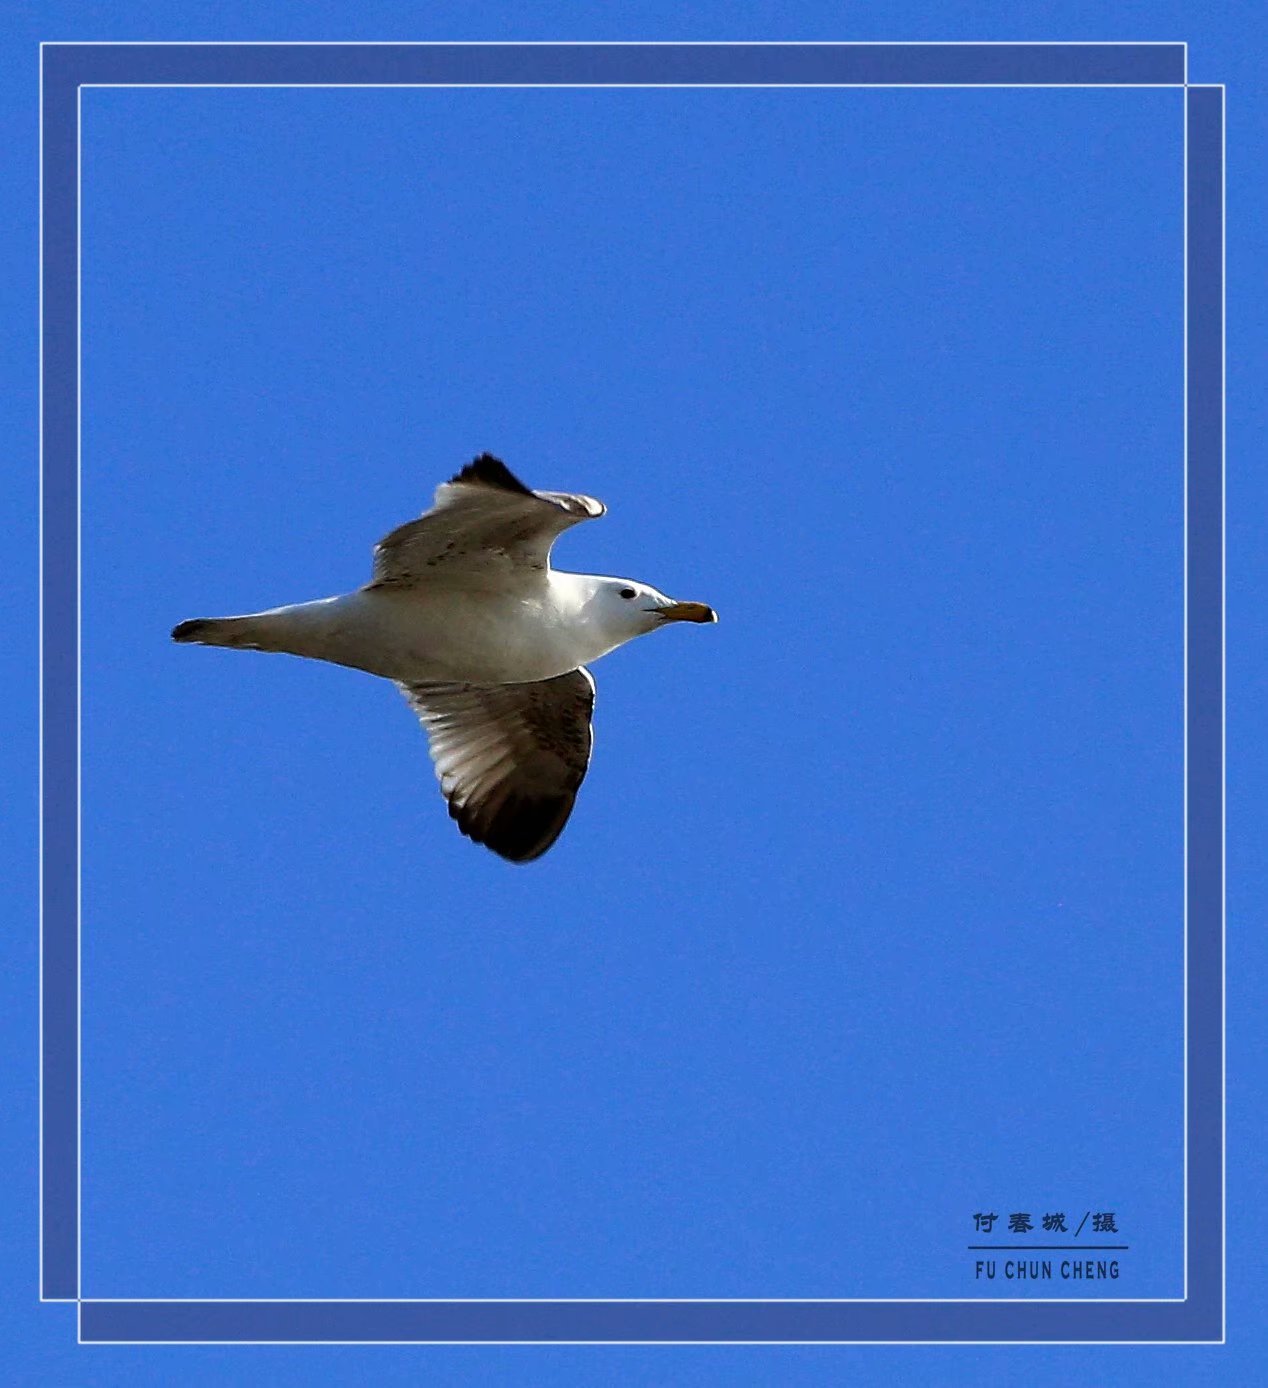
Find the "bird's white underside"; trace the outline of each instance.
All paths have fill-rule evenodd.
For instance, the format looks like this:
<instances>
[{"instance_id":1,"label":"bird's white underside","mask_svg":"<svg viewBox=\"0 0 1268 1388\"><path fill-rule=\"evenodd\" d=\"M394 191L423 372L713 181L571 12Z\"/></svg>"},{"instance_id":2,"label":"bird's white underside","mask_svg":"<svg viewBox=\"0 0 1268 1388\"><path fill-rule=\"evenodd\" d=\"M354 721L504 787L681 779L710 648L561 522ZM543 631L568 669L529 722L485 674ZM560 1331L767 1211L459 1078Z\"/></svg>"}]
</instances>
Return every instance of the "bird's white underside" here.
<instances>
[{"instance_id":1,"label":"bird's white underside","mask_svg":"<svg viewBox=\"0 0 1268 1388\"><path fill-rule=\"evenodd\" d=\"M392 532L376 548L373 580L357 592L241 617L184 624L177 638L297 654L361 669L398 682L425 728L440 783L461 830L515 861L536 857L552 844L566 821L589 761L594 683L583 666L656 625L655 605L673 606L662 594L639 584L640 597L653 606L637 606L613 600L626 581L554 571L548 562L553 541L568 527L603 514L602 503L580 495L529 492L497 460L485 455L437 490L432 510Z\"/></svg>"}]
</instances>

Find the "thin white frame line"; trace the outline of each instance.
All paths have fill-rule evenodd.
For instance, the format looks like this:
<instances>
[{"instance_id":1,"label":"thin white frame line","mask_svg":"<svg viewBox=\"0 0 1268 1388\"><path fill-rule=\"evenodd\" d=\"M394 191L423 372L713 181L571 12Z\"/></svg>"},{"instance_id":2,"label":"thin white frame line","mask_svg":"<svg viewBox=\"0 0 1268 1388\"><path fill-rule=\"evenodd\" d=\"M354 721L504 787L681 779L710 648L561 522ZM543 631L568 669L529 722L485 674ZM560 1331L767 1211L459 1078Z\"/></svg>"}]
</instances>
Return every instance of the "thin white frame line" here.
<instances>
[{"instance_id":1,"label":"thin white frame line","mask_svg":"<svg viewBox=\"0 0 1268 1388\"><path fill-rule=\"evenodd\" d=\"M984 1346L1118 1346L1131 1347L1219 1345L1226 1341L1211 1339L1189 1340L976 1340L695 1340L446 1340L426 1339L404 1340L146 1340L82 1339L82 1306L77 1344L113 1347L160 1346L174 1348L185 1346L215 1346L225 1348L257 1346L354 1346L372 1348L385 1348L416 1345L494 1347L522 1346L543 1347L590 1346L599 1347L756 1347L777 1348L785 1346L904 1346L909 1345L973 1347Z\"/></svg>"},{"instance_id":2,"label":"thin white frame line","mask_svg":"<svg viewBox=\"0 0 1268 1388\"><path fill-rule=\"evenodd\" d=\"M468 1297L452 1295L431 1297L214 1297L82 1296L79 1301L95 1305L120 1304L331 1304L335 1305L416 1304L680 1304L803 1304L832 1305L852 1303L915 1304L935 1303L942 1304L978 1303L1131 1305L1146 1304L1183 1304L1186 1298L1180 1297L1065 1297L1061 1298L964 1296L954 1297L736 1297L714 1296L670 1297L562 1297Z\"/></svg>"},{"instance_id":3,"label":"thin white frame line","mask_svg":"<svg viewBox=\"0 0 1268 1388\"><path fill-rule=\"evenodd\" d=\"M76 938L77 970L76 1043L76 1297L82 1301L83 1175L82 1115L83 1077L83 1029L82 1008L83 986L82 953L83 925L82 708L82 664L83 627L82 612L83 572L82 521L83 503L82 463L82 422L83 400L82 377L82 266L83 252L82 219L83 204L82 193L82 87L76 87L77 146L76 151L76 393L76 550L77 572L76 609L76 855Z\"/></svg>"},{"instance_id":4,"label":"thin white frame line","mask_svg":"<svg viewBox=\"0 0 1268 1388\"><path fill-rule=\"evenodd\" d=\"M86 86L95 89L159 86L173 88L208 86L223 89L261 85L300 88L471 86L483 89L490 86L523 86L545 89L554 86L596 88L602 86L664 87L676 86L722 87L722 84L615 84L615 83L588 83L588 84L499 84L499 83L478 83L478 84L140 84L140 83L101 84L82 83L77 85L77 484L79 489L79 506L77 508L77 559L78 561L77 619L80 627L77 641L77 950L79 951L77 980L77 1290L81 1293L74 1301L82 1308L82 93ZM657 1302L764 1302L778 1303L810 1301L822 1304L865 1303L865 1302L956 1303L1025 1303L1025 1304L1180 1304L1188 1298L1187 1213L1188 1213L1187 1131L1187 1086L1188 1086L1187 1009L1187 425L1185 430L1185 488L1186 488L1186 506L1184 515L1185 559L1185 618L1184 629L1185 652L1185 772L1186 819L1185 819L1185 893L1184 893L1184 914L1185 914L1185 1053L1183 1070L1186 1126L1184 1125L1185 1163L1184 1163L1184 1296L1182 1298L877 1298L877 1297L857 1297L857 1298L487 1298L491 1301L504 1301L513 1305L521 1302L571 1302L605 1301L617 1303ZM1185 115L1183 137L1184 138L1185 196L1184 195L1185 257L1184 257L1185 301L1185 340L1184 341L1186 375L1185 382L1184 407L1187 421L1187 109L1188 109L1187 44L1184 45L1186 81L1184 85L1183 110ZM877 1341L877 1342L849 1340L840 1342L806 1341L809 1345L818 1343L1033 1343L1033 1344L1049 1343L1045 1341ZM1222 999L1221 1029L1222 1028L1222 1071L1224 1081L1224 1103L1221 1105L1226 1137L1226 999ZM1095 89L1096 85L1169 89L1181 84L1028 84L1043 88L1052 86L1078 87L1080 89ZM310 1300L301 1298L189 1298L190 1301L288 1302ZM1133 1344L1133 1343L1217 1343L1213 1341L1054 1341L1050 1343L1093 1343ZM442 1297L442 1298L412 1299L368 1298L354 1301L482 1301L481 1298ZM1222 455L1226 428L1225 410L1224 345L1222 339L1221 374L1222 374ZM835 88L873 84L831 83L831 84L768 84L779 87L791 86L793 89L814 85ZM358 1340L345 1343L519 1343L519 1342L468 1341L438 1342L439 1341L367 1342ZM1227 1239L1226 1238L1226 1187L1223 1190L1222 1246L1226 1269ZM177 1298L118 1298L118 1299L91 1298L93 1301L177 1301ZM1010 87L1011 89L1024 90L1024 87L1011 87L1011 84L930 84L956 87ZM1226 824L1224 857L1222 858L1221 922L1223 927L1225 884L1224 861L1226 860ZM210 1341L205 1343L343 1343L330 1341L294 1341L237 1342ZM41 189L43 172L43 109L41 100L40 151L39 150ZM43 451L41 446L40 484L41 483L40 552L43 540L42 484L43 484ZM651 1343L650 1341L612 1342L612 1341L538 1342L537 1340L524 1343ZM1222 145L1227 145L1223 120L1226 88L1221 85ZM1221 656L1222 668L1226 668L1224 630L1226 619L1222 613ZM1222 747L1226 746L1226 700L1222 700ZM1225 546L1222 544L1222 593L1226 594ZM1226 205L1226 169L1222 168L1222 215ZM43 366L42 275L41 275L41 329L40 355ZM1226 982L1226 941L1221 928L1224 977ZM739 1341L699 1342L699 1341L663 1342L738 1344ZM1222 236L1222 264L1226 262L1226 235ZM757 84L728 84L727 89L740 89ZM918 84L877 84L894 89ZM41 222L40 260L42 266L42 197L39 222ZM1226 1299L1221 1291L1222 1310L1226 1322ZM112 1343L171 1343L166 1341L112 1342ZM759 1341L753 1343L783 1344L791 1341ZM1226 800L1226 776L1222 778L1222 793ZM343 1301L344 1298L324 1298L318 1301ZM1222 1152L1222 1162L1226 1170L1226 1148ZM41 687L43 675L41 626ZM42 1049L41 1049L41 1105L42 1105ZM42 89L43 66L41 60L40 89ZM41 1238L40 1261L42 1270L43 1247ZM43 747L41 743L41 796ZM47 46L55 46L62 41L49 41ZM41 946L42 946L42 900L41 900ZM117 46L132 46L121 40ZM41 1215L42 1215L42 1171L41 1171ZM44 386L41 370L40 392ZM56 1298L47 1300L72 1300L71 1298ZM917 43L905 46L931 46ZM42 571L40 601L42 607ZM41 1039L42 1039L42 1006L41 1006ZM47 45L41 41L40 51ZM42 445L42 413L41 413L41 445ZM798 46L815 46L809 43ZM42 1149L42 1126L40 1135ZM180 1342L180 1343L201 1343L201 1342ZM41 704L41 721L42 721L42 704Z\"/></svg>"},{"instance_id":5,"label":"thin white frame line","mask_svg":"<svg viewBox=\"0 0 1268 1388\"><path fill-rule=\"evenodd\" d=\"M228 82L80 83L80 89L248 89L317 90L340 89L373 90L534 89L557 90L596 89L640 90L679 89L706 90L916 90L935 89L973 90L1183 90L1185 83L891 83L833 82L780 83L768 82L656 82L634 83L606 82L510 82L491 80L482 82L390 82L338 83L319 82L237 83Z\"/></svg>"},{"instance_id":6,"label":"thin white frame line","mask_svg":"<svg viewBox=\"0 0 1268 1388\"><path fill-rule=\"evenodd\" d=\"M40 42L40 48L60 46L87 47L123 46L306 47L326 46L349 47L639 47L895 47L1035 47L1052 48L1075 47L1150 47L1183 48L1187 58L1188 40L1083 40L1079 41L1033 40L949 40L943 41L819 40L479 40L446 39L442 40L225 40L167 40L163 41L127 40L48 40Z\"/></svg>"},{"instance_id":7,"label":"thin white frame line","mask_svg":"<svg viewBox=\"0 0 1268 1388\"><path fill-rule=\"evenodd\" d=\"M37 974L38 1112L38 1190L37 1205L38 1231L38 1297L44 1302L44 1244L45 1240L44 1189L44 904L45 892L44 813L45 748L44 725L44 282L44 139L43 58L41 45L38 63L38 202L37 293L38 315L37 456L37 562L38 566L37 599L37 726L39 742L37 766L37 926L38 948Z\"/></svg>"},{"instance_id":8,"label":"thin white frame line","mask_svg":"<svg viewBox=\"0 0 1268 1388\"><path fill-rule=\"evenodd\" d=\"M1189 460L1188 431L1189 393L1188 331L1189 327L1188 244L1189 161L1188 156L1189 91L1186 84L1181 105L1182 141L1182 387L1182 721L1182 1039L1183 1065L1181 1126L1183 1207L1182 1254L1184 1296L1188 1298L1189 1252L1188 1243L1189 1145L1188 1119L1189 1115L1189 992L1188 969L1189 928L1189 687L1188 676L1189 640L1189 549L1188 538Z\"/></svg>"},{"instance_id":9,"label":"thin white frame line","mask_svg":"<svg viewBox=\"0 0 1268 1388\"><path fill-rule=\"evenodd\" d=\"M1220 890L1221 976L1221 1283L1221 1344L1227 1339L1227 722L1227 365L1226 333L1227 329L1227 86L1220 83L1221 121L1221 546L1221 865Z\"/></svg>"}]
</instances>

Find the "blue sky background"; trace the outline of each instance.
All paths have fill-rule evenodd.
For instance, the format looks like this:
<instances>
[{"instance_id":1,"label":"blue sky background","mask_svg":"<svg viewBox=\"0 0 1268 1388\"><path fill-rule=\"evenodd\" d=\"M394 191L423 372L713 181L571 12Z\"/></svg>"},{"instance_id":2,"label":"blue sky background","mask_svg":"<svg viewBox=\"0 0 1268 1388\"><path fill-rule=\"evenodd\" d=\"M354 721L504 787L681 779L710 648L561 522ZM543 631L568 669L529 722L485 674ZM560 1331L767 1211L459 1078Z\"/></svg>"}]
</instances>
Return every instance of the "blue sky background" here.
<instances>
[{"instance_id":1,"label":"blue sky background","mask_svg":"<svg viewBox=\"0 0 1268 1388\"><path fill-rule=\"evenodd\" d=\"M969 1218L975 1209L1118 1209L1131 1250L1113 1294L1175 1296L1179 1277L1180 102L1173 92L91 93L85 99L85 1292L119 1296L973 1295ZM168 645L176 619L328 594L363 581L372 540L425 504L434 483L486 446L538 485L593 491L612 511L560 545L561 566L629 574L719 607L722 624L637 644L598 665L597 755L570 829L541 863L516 870L462 841L444 815L418 727L388 686L333 667ZM444 1381L732 1381L768 1375L949 1382L1101 1360L1085 1351L77 1351L62 1307L17 1311L25 1382L356 1381L432 1373ZM275 23L51 7L6 52L16 142L33 134L33 41L41 37L1188 37L1194 80L1238 80L1246 38L1159 6L1109 24L1059 6L1023 33L974 6L951 18L749 14L683 29L645 9L602 25L563 10L516 29L496 13L363 11L356 23L277 7ZM33 1280L34 1089L20 1078L10 1124L14 1298ZM33 276L9 279L8 345L27 399L33 384ZM8 1045L29 1071L31 932L15 948ZM29 708L31 575L11 589L15 706ZM14 921L31 919L31 838L10 835ZM1230 293L1231 388L1263 339ZM1232 281L1255 233L1247 178L1230 202ZM1251 1184L1234 1075L1230 1212ZM1240 1351L1175 1350L1168 1359L1200 1382ZM11 189L26 218L15 260L34 246L34 158ZM1261 962L1235 934L1229 960L1237 1043L1237 1000ZM1229 488L1233 555L1261 501ZM1230 178L1254 168L1230 102ZM1264 669L1230 659L1234 713ZM1248 858L1230 904L1247 918L1259 887ZM1230 450L1255 425L1254 398L1230 414ZM1260 575L1230 569L1231 621ZM32 492L16 489L14 529L33 537ZM1230 787L1233 817L1254 782L1250 755ZM32 742L5 753L30 784ZM1147 1368L1161 1351L1099 1351Z\"/></svg>"},{"instance_id":2,"label":"blue sky background","mask_svg":"<svg viewBox=\"0 0 1268 1388\"><path fill-rule=\"evenodd\" d=\"M92 92L85 115L85 665L86 1289L98 1295L896 1295L986 1292L966 1281L974 1209L1119 1209L1140 1294L1180 1293L1181 767L1179 100L1175 93L812 93L388 93ZM518 871L460 843L441 808L414 720L388 685L296 663L174 649L161 638L176 617L343 590L364 579L367 542L415 509L437 478L486 444L547 485L585 486L609 500L614 523L568 536L559 556L711 599L724 613L718 631L675 631L599 667L598 756L572 829L546 861Z\"/></svg>"}]
</instances>

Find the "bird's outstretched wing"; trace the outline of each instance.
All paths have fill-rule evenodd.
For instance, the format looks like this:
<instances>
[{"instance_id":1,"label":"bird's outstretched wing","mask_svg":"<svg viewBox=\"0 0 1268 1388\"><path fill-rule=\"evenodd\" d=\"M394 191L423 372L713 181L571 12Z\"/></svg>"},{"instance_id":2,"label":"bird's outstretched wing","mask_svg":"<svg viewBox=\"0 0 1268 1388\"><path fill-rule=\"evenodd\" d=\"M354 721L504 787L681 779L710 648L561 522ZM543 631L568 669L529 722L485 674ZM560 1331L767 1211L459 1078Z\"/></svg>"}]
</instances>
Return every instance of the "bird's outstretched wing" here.
<instances>
[{"instance_id":1,"label":"bird's outstretched wing","mask_svg":"<svg viewBox=\"0 0 1268 1388\"><path fill-rule=\"evenodd\" d=\"M499 685L451 683L399 685L426 730L437 777L461 832L513 862L525 862L540 856L557 840L568 819L588 767L592 744L591 718L594 702L594 681L584 667L545 681Z\"/></svg>"},{"instance_id":2,"label":"bird's outstretched wing","mask_svg":"<svg viewBox=\"0 0 1268 1388\"><path fill-rule=\"evenodd\" d=\"M604 515L604 504L588 496L532 490L523 485L500 460L485 452L436 490L432 510L390 532L376 547L371 587L409 588L441 572L468 571L510 566L545 569L554 540L569 526Z\"/></svg>"}]
</instances>

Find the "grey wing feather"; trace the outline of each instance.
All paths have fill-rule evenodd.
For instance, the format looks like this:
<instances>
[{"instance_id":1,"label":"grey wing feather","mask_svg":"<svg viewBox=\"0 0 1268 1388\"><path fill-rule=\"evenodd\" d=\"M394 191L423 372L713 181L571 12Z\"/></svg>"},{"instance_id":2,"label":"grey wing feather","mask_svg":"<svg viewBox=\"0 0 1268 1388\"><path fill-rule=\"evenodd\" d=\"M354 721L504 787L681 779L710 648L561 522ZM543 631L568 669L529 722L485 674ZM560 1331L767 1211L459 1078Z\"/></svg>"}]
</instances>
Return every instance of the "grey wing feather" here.
<instances>
[{"instance_id":1,"label":"grey wing feather","mask_svg":"<svg viewBox=\"0 0 1268 1388\"><path fill-rule=\"evenodd\" d=\"M496 458L484 453L436 490L432 510L390 532L376 547L371 587L409 588L440 571L495 569L511 567L546 568L555 538L574 524L603 515L605 507L588 496L529 490Z\"/></svg>"},{"instance_id":2,"label":"grey wing feather","mask_svg":"<svg viewBox=\"0 0 1268 1388\"><path fill-rule=\"evenodd\" d=\"M556 841L568 820L590 761L595 682L584 667L545 681L504 685L446 684L399 684L426 731L438 781L461 832L512 862L525 862L540 856Z\"/></svg>"}]
</instances>

